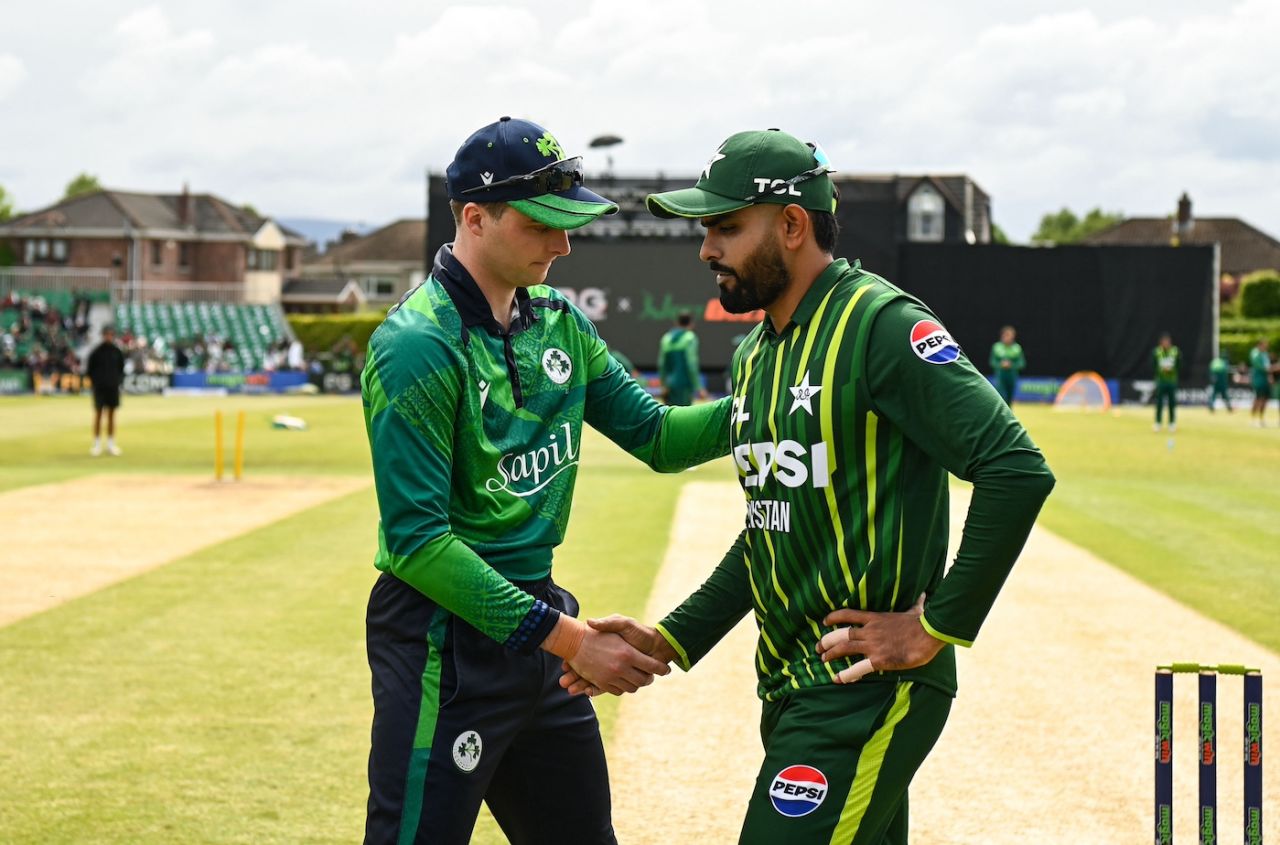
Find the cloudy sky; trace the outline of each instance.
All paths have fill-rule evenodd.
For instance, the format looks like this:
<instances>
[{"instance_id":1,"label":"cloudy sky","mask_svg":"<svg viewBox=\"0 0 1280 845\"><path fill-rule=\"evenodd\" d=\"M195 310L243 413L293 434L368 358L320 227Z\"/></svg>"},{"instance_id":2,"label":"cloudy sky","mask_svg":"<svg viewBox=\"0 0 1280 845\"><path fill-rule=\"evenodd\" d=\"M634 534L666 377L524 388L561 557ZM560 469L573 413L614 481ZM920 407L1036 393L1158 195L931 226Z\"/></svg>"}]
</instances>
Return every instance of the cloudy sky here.
<instances>
[{"instance_id":1,"label":"cloudy sky","mask_svg":"<svg viewBox=\"0 0 1280 845\"><path fill-rule=\"evenodd\" d=\"M1139 216L1169 214L1183 189L1192 195L1199 216L1233 215L1280 237L1280 3L1274 0L1053 3L1034 0L971 0L967 3L787 2L680 0L563 0L547 3L211 0L204 2L49 2L7 10L0 40L0 183L24 211L54 202L71 176L86 169L111 188L174 192L184 183L280 217L321 217L377 223L422 214L423 172L442 169L469 132L503 114L527 117L548 126L568 150L586 152L589 168L603 168L605 158L586 143L603 132L626 139L613 153L619 173L696 173L721 139L740 129L778 127L821 143L844 172L967 172L992 196L995 220L1017 241L1029 237L1042 213L1067 205L1078 211L1095 206Z\"/></svg>"}]
</instances>

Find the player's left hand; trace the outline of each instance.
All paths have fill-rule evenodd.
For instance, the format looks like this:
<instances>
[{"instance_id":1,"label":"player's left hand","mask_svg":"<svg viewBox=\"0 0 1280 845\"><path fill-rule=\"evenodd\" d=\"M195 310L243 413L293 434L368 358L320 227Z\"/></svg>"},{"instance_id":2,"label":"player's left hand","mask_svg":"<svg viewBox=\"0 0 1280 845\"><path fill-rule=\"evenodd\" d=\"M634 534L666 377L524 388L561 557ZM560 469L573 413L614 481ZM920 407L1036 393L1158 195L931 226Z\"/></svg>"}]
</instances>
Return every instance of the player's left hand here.
<instances>
[{"instance_id":1,"label":"player's left hand","mask_svg":"<svg viewBox=\"0 0 1280 845\"><path fill-rule=\"evenodd\" d=\"M833 611L824 618L825 625L847 624L849 627L839 627L822 637L817 648L824 662L860 654L862 658L836 675L837 683L852 683L875 671L893 671L914 668L926 664L938 654L946 643L930 635L920 622L926 597L922 593L915 605L906 612L876 612L848 609Z\"/></svg>"}]
</instances>

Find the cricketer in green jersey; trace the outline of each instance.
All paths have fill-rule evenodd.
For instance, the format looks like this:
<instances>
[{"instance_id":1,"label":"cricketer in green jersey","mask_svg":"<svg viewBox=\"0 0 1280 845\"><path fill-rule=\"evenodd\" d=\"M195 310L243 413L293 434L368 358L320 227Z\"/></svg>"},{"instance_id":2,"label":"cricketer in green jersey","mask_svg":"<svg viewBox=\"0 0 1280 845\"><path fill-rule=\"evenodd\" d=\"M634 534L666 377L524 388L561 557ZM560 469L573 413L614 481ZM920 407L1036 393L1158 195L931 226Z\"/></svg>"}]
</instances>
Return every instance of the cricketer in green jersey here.
<instances>
[{"instance_id":1,"label":"cricketer in green jersey","mask_svg":"<svg viewBox=\"0 0 1280 845\"><path fill-rule=\"evenodd\" d=\"M659 353L659 376L667 404L680 406L692 404L694 394L701 391L701 380L697 337L692 328L692 316L685 311L678 316L676 325L661 338Z\"/></svg>"},{"instance_id":2,"label":"cricketer in green jersey","mask_svg":"<svg viewBox=\"0 0 1280 845\"><path fill-rule=\"evenodd\" d=\"M661 216L698 217L707 230L699 255L715 273L722 305L735 314L762 307L769 316L748 335L733 358L732 449L746 502L744 529L705 584L653 628L622 617L589 621L598 630L618 631L643 650L688 670L748 612L760 628L755 658L765 756L742 826L741 843L906 843L908 830L907 787L943 728L956 687L953 645L971 645L1055 481L1040 453L1010 410L925 305L856 263L834 258L836 192L822 151L778 130L737 133L718 147L693 189L649 196L649 209ZM959 554L947 571L948 472L974 484ZM589 691L590 685L570 673L560 680L572 691Z\"/></svg>"},{"instance_id":3,"label":"cricketer in green jersey","mask_svg":"<svg viewBox=\"0 0 1280 845\"><path fill-rule=\"evenodd\" d=\"M1267 338L1261 338L1250 352L1249 360L1250 370L1250 383L1255 395L1251 410L1251 415L1257 417L1254 424L1258 427L1264 427L1265 408L1271 396L1274 374L1268 350L1269 342Z\"/></svg>"},{"instance_id":4,"label":"cricketer in green jersey","mask_svg":"<svg viewBox=\"0 0 1280 845\"><path fill-rule=\"evenodd\" d=\"M1230 365L1225 349L1220 349L1218 354L1211 362L1209 368L1211 381L1208 408L1211 413L1216 412L1216 402L1220 397L1229 413L1233 412L1229 395Z\"/></svg>"},{"instance_id":5,"label":"cricketer in green jersey","mask_svg":"<svg viewBox=\"0 0 1280 845\"><path fill-rule=\"evenodd\" d=\"M1016 330L1011 326L1004 326L1001 331L1000 340L993 344L989 358L989 363L992 369L996 390L1008 405L1012 406L1016 394L1019 374L1027 365L1021 345L1016 342Z\"/></svg>"},{"instance_id":6,"label":"cricketer in green jersey","mask_svg":"<svg viewBox=\"0 0 1280 845\"><path fill-rule=\"evenodd\" d=\"M566 159L553 136L537 124L504 118L467 138L445 175L457 229L455 242L440 249L429 277L402 300L372 336L361 381L380 517L376 566L382 572L369 597L366 639L375 695L365 843L466 843L483 799L513 843L561 843L569 830L576 843L613 843L607 772L595 714L588 699L571 697L558 684L563 661L609 692L633 691L669 669L616 636L592 630L575 618L577 601L551 580L553 549L565 538L585 422L658 471L674 471L728 453L728 401L680 409L662 407L621 368L584 314L543 281L553 260L570 252L567 231L617 207L583 187L580 159Z\"/></svg>"},{"instance_id":7,"label":"cricketer in green jersey","mask_svg":"<svg viewBox=\"0 0 1280 845\"><path fill-rule=\"evenodd\" d=\"M1177 393L1181 360L1180 350L1172 344L1171 336L1166 333L1161 335L1159 342L1153 353L1155 392L1154 396L1155 414L1154 431L1160 431L1164 407L1168 408L1169 422L1168 429L1172 432L1176 430Z\"/></svg>"}]
</instances>

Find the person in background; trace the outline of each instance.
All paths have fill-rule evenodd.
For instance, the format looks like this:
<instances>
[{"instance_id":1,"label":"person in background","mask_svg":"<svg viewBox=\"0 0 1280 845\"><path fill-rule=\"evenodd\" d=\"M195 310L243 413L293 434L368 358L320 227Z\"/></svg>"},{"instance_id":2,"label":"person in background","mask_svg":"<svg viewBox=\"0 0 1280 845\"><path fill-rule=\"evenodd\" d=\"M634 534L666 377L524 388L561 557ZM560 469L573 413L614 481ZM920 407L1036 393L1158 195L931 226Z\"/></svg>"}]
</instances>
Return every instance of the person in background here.
<instances>
[{"instance_id":1,"label":"person in background","mask_svg":"<svg viewBox=\"0 0 1280 845\"><path fill-rule=\"evenodd\" d=\"M1017 390L1018 378L1026 363L1022 348L1016 341L1016 332L1013 326L1005 326L1001 329L1000 338L992 347L990 355L990 365L993 371L996 390L1008 406L1012 406Z\"/></svg>"},{"instance_id":2,"label":"person in background","mask_svg":"<svg viewBox=\"0 0 1280 845\"><path fill-rule=\"evenodd\" d=\"M1217 398L1221 398L1228 413L1233 412L1228 391L1230 371L1230 364L1225 349L1220 349L1218 355L1210 363L1210 374L1211 378L1210 393L1208 404L1209 412L1214 413Z\"/></svg>"},{"instance_id":3,"label":"person in background","mask_svg":"<svg viewBox=\"0 0 1280 845\"><path fill-rule=\"evenodd\" d=\"M692 314L683 311L677 318L676 325L664 335L660 342L659 359L659 378L664 391L665 400L668 405L683 406L691 405L696 391L706 396L701 387L697 337L692 328Z\"/></svg>"},{"instance_id":4,"label":"person in background","mask_svg":"<svg viewBox=\"0 0 1280 845\"><path fill-rule=\"evenodd\" d=\"M116 457L123 453L115 443L115 413L120 403L120 389L123 381L125 365L125 353L114 343L115 334L113 326L106 326L102 331L102 340L90 354L87 364L87 372L92 382L94 409L94 438L90 453L94 457L102 454L101 431L102 416L105 409L107 419L107 452Z\"/></svg>"},{"instance_id":5,"label":"person in background","mask_svg":"<svg viewBox=\"0 0 1280 845\"><path fill-rule=\"evenodd\" d=\"M1157 432L1161 430L1164 406L1168 407L1169 418L1168 431L1176 432L1177 391L1180 366L1180 350L1172 344L1171 336L1168 332L1161 334L1158 345L1153 351L1155 374L1155 421L1152 429Z\"/></svg>"},{"instance_id":6,"label":"person in background","mask_svg":"<svg viewBox=\"0 0 1280 845\"><path fill-rule=\"evenodd\" d=\"M1255 427L1264 427L1265 410L1271 394L1273 379L1272 365L1268 350L1269 342L1266 337L1259 339L1254 349L1250 350L1249 362L1250 370L1250 382L1255 394L1250 415L1257 417L1254 423Z\"/></svg>"}]
</instances>

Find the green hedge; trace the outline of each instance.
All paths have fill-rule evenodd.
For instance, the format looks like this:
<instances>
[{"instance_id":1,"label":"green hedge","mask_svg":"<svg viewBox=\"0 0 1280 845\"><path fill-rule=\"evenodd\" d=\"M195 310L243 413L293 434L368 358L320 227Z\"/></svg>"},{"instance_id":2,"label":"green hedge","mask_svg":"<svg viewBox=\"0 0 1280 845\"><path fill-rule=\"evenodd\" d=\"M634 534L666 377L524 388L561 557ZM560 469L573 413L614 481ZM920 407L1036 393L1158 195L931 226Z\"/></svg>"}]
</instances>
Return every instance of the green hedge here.
<instances>
[{"instance_id":1,"label":"green hedge","mask_svg":"<svg viewBox=\"0 0 1280 845\"><path fill-rule=\"evenodd\" d=\"M1243 318L1255 318L1280 317L1280 272L1272 270L1263 270L1245 276L1241 283L1240 296L1240 313Z\"/></svg>"},{"instance_id":2,"label":"green hedge","mask_svg":"<svg viewBox=\"0 0 1280 845\"><path fill-rule=\"evenodd\" d=\"M1221 333L1265 335L1270 336L1280 332L1280 318L1264 319L1255 319L1239 317L1219 319L1219 328Z\"/></svg>"},{"instance_id":3,"label":"green hedge","mask_svg":"<svg viewBox=\"0 0 1280 845\"><path fill-rule=\"evenodd\" d=\"M328 352L346 335L350 336L362 354L366 348L370 336L386 317L382 312L350 314L291 314L287 316L289 324L309 355Z\"/></svg>"},{"instance_id":4,"label":"green hedge","mask_svg":"<svg viewBox=\"0 0 1280 845\"><path fill-rule=\"evenodd\" d=\"M1221 331L1219 338L1221 347L1226 351L1228 359L1233 367L1249 361L1249 352L1256 344L1260 337L1267 336L1273 354L1275 349L1280 349L1280 327L1265 334L1254 332L1241 333Z\"/></svg>"}]
</instances>

